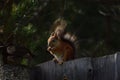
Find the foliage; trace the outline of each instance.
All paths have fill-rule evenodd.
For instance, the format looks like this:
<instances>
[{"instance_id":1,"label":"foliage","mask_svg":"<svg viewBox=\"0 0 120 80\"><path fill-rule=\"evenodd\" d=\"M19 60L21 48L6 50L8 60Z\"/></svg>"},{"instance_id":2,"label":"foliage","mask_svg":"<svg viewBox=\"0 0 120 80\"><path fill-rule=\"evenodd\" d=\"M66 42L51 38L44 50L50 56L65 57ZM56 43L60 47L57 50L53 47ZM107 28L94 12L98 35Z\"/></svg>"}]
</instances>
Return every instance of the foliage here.
<instances>
[{"instance_id":1,"label":"foliage","mask_svg":"<svg viewBox=\"0 0 120 80\"><path fill-rule=\"evenodd\" d=\"M21 44L25 46L31 50L31 52L35 54L36 56L33 63L35 64L51 59L51 55L46 51L47 43L47 39L50 33L52 22L59 17L64 17L67 21L68 23L67 30L77 35L80 45L78 52L79 57L88 56L94 57L96 56L100 56L108 54L111 54L117 51L119 51L120 45L120 36L119 38L120 32L120 20L119 16L120 12L120 5L110 4L103 4L99 2L94 2L94 1L90 3L80 1L68 0L70 1L64 0L9 0L5 1L0 1L0 4L2 4L2 6L0 6L0 41L5 42L3 43L7 42L8 38L10 34L14 34L14 40L13 38L15 44Z\"/></svg>"}]
</instances>

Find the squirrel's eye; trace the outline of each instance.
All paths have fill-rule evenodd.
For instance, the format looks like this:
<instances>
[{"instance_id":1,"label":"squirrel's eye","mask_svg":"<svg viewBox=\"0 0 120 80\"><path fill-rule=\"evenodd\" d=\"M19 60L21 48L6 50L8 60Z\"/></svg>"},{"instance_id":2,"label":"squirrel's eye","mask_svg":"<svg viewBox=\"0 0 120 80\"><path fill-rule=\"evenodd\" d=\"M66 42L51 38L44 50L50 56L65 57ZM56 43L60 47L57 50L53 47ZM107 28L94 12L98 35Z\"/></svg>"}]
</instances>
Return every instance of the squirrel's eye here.
<instances>
[{"instance_id":1,"label":"squirrel's eye","mask_svg":"<svg viewBox=\"0 0 120 80\"><path fill-rule=\"evenodd\" d=\"M56 42L56 39L55 39L53 40L52 41L52 42Z\"/></svg>"}]
</instances>

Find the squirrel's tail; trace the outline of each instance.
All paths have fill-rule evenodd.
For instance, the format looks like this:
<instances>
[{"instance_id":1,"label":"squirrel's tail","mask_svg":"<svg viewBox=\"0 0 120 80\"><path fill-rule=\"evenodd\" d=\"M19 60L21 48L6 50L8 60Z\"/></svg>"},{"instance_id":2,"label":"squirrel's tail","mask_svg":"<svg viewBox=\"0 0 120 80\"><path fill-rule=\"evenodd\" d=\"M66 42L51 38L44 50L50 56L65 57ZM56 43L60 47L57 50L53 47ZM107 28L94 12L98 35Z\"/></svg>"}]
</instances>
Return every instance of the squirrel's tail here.
<instances>
[{"instance_id":1,"label":"squirrel's tail","mask_svg":"<svg viewBox=\"0 0 120 80\"><path fill-rule=\"evenodd\" d=\"M71 45L74 51L76 57L76 55L78 47L78 42L77 38L74 34L66 33L65 33L63 37L63 41L65 41Z\"/></svg>"}]
</instances>

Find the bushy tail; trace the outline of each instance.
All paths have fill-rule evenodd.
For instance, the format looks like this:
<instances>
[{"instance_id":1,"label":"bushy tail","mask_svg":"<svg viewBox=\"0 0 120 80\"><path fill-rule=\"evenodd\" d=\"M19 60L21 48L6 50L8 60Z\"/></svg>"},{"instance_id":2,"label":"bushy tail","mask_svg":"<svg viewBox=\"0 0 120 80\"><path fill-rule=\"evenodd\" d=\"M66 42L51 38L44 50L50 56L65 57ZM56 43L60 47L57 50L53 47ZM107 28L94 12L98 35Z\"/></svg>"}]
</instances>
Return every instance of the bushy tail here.
<instances>
[{"instance_id":1,"label":"bushy tail","mask_svg":"<svg viewBox=\"0 0 120 80\"><path fill-rule=\"evenodd\" d=\"M74 51L74 53L76 53L78 48L78 42L77 38L74 34L66 33L65 32L63 39L63 40L67 42L73 47ZM76 55L75 54L75 56L76 56Z\"/></svg>"}]
</instances>

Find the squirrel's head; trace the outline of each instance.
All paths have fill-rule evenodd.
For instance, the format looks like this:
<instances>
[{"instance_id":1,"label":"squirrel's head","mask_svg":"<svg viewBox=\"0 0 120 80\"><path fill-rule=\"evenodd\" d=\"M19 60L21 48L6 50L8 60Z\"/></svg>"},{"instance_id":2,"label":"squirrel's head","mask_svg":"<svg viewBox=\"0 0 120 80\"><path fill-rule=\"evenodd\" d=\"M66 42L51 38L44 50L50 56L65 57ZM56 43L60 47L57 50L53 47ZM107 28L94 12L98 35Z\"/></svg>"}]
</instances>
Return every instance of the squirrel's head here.
<instances>
[{"instance_id":1,"label":"squirrel's head","mask_svg":"<svg viewBox=\"0 0 120 80\"><path fill-rule=\"evenodd\" d=\"M52 32L49 38L48 39L48 51L50 51L53 47L57 47L60 46L61 41L62 42L70 44L74 49L76 45L76 40L77 40L75 35L73 34L68 33L66 30L67 22L65 20L61 19L58 19L54 22L53 27L54 25L54 30Z\"/></svg>"},{"instance_id":2,"label":"squirrel's head","mask_svg":"<svg viewBox=\"0 0 120 80\"><path fill-rule=\"evenodd\" d=\"M60 42L60 40L59 36L55 33L53 33L55 32L51 33L50 37L48 39L48 47L52 47L51 48L58 46Z\"/></svg>"}]
</instances>

